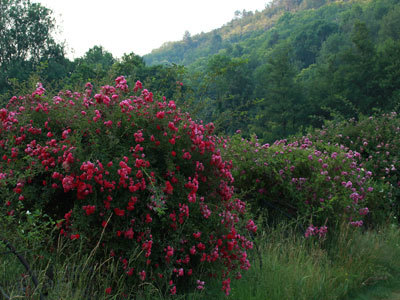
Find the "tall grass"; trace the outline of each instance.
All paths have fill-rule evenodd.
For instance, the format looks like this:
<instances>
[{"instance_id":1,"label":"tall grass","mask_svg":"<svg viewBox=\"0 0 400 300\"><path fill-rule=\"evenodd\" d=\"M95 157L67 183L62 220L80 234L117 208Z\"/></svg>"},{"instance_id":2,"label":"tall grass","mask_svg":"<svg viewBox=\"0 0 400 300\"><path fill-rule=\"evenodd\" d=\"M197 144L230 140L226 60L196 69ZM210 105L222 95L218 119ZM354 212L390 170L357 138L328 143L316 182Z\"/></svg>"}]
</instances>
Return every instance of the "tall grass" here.
<instances>
[{"instance_id":1,"label":"tall grass","mask_svg":"<svg viewBox=\"0 0 400 300\"><path fill-rule=\"evenodd\" d=\"M379 230L362 232L350 230L344 226L337 238L322 243L305 239L289 226L282 225L276 228L268 228L263 231L257 242L259 257L253 252L253 265L251 269L242 279L233 285L231 299L264 299L296 299L300 300L323 299L346 299L349 295L353 297L365 287L372 286L380 282L396 282L396 275L400 274L400 232L397 226L387 226Z\"/></svg>"},{"instance_id":2,"label":"tall grass","mask_svg":"<svg viewBox=\"0 0 400 300\"><path fill-rule=\"evenodd\" d=\"M207 289L201 292L177 296L173 299L200 299L275 300L290 299L303 300L357 299L358 295L376 289L377 284L384 283L388 290L400 282L396 278L400 273L400 231L397 226L387 225L379 229L368 231L357 230L343 226L339 234L329 240L323 241L306 239L290 224L282 224L273 228L261 228L255 240L255 248L250 254L252 258L252 267L239 281L233 281L231 294L227 299L216 281L205 282ZM100 260L92 255L84 254L78 248L71 252L71 243L60 243L51 253L39 239L34 239L32 244L13 238L13 241L30 263L40 282L40 286L36 290L32 283L26 271L12 254L0 254L0 289L12 299L39 299L39 290L48 299L123 299L123 294L129 299L165 299L169 297L150 285L141 287L141 291L129 290L124 283L125 277L118 273L120 263L117 257ZM16 237L16 229L1 227L1 232ZM104 289L113 285L112 295L107 295ZM0 243L0 252L6 252L4 245ZM112 271L105 273L105 268Z\"/></svg>"}]
</instances>

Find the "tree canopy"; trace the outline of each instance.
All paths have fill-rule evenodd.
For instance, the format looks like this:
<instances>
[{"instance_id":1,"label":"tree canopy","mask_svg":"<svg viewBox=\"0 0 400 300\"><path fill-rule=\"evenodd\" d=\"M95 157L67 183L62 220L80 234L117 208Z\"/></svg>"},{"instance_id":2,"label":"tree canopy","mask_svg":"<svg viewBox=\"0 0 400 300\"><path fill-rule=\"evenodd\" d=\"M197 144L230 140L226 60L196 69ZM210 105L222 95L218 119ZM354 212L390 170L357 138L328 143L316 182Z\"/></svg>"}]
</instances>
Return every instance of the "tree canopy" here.
<instances>
[{"instance_id":1,"label":"tree canopy","mask_svg":"<svg viewBox=\"0 0 400 300\"><path fill-rule=\"evenodd\" d=\"M51 10L38 3L33 3L28 0L0 0L0 67L2 71L0 77L0 92L5 91L9 86L11 77L21 80L26 80L30 73L38 66L41 61L62 57L64 56L64 47L53 39L53 34L56 29L56 24Z\"/></svg>"}]
</instances>

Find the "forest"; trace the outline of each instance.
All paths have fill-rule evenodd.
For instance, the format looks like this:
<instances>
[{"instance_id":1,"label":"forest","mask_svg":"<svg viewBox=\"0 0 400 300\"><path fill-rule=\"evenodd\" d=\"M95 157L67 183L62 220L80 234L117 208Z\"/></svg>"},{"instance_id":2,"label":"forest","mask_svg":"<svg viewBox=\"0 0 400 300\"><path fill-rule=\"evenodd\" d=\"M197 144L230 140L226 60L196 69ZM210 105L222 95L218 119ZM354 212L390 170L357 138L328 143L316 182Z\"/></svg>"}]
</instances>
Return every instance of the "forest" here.
<instances>
[{"instance_id":1,"label":"forest","mask_svg":"<svg viewBox=\"0 0 400 300\"><path fill-rule=\"evenodd\" d=\"M52 11L41 4L23 0L0 0L0 299L328 299L397 299L400 288L400 158L400 0L273 0L261 11L236 11L231 21L210 32L192 35L187 30L180 41L170 41L142 57L132 52L117 58L101 45L94 45L81 57L68 59L68 42L56 41L57 23Z\"/></svg>"}]
</instances>

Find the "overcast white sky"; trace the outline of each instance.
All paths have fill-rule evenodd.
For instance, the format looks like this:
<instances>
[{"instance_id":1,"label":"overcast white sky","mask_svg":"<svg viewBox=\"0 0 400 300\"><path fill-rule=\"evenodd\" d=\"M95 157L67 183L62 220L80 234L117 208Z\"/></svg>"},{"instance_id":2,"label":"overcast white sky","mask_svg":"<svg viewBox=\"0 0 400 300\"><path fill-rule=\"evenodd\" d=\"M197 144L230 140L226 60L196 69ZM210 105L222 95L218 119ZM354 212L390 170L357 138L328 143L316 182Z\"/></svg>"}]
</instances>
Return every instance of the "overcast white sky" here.
<instances>
[{"instance_id":1,"label":"overcast white sky","mask_svg":"<svg viewBox=\"0 0 400 300\"><path fill-rule=\"evenodd\" d=\"M112 1L106 0L34 0L31 2L38 2L47 7L52 9L61 31L60 40L66 40L70 58L80 57L90 48L96 45L101 45L115 57L120 57L125 53L133 52L140 55L144 55L161 46L163 42L181 40L186 29L193 35L202 32L207 32L219 27L233 19L235 10L259 11L263 10L268 0L144 0L116 0Z\"/></svg>"}]
</instances>

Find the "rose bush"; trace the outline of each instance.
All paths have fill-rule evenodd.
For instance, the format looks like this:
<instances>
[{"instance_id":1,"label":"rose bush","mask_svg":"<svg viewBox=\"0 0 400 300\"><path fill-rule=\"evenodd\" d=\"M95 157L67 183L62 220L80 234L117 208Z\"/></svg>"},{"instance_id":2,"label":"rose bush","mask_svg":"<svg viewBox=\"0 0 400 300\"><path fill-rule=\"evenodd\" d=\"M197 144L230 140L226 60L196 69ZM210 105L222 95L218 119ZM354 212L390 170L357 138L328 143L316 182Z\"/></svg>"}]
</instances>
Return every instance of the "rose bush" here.
<instances>
[{"instance_id":1,"label":"rose bush","mask_svg":"<svg viewBox=\"0 0 400 300\"><path fill-rule=\"evenodd\" d=\"M397 217L400 217L400 116L395 112L391 113L368 117L361 116L359 120L352 119L338 123L328 122L322 129L311 132L307 137L311 140L345 146L348 149L359 152L365 168L371 171L375 180L381 183L388 192L388 199L393 210Z\"/></svg>"},{"instance_id":2,"label":"rose bush","mask_svg":"<svg viewBox=\"0 0 400 300\"><path fill-rule=\"evenodd\" d=\"M217 146L218 141L212 134L214 126L193 121L188 114L180 111L172 100L155 100L152 93L142 87L139 81L130 91L123 76L117 78L115 86L105 86L95 95L89 82L84 93L65 91L50 99L41 85L30 95L11 98L6 108L0 110L1 127L0 132L0 187L3 198L1 212L22 219L27 210L39 209L55 219L60 219L58 226L63 237L72 240L83 240L86 251L91 251L99 241L103 251L120 260L128 286L141 286L148 282L160 289L174 294L188 287L203 289L209 277L221 276L223 290L229 295L231 277L241 278L240 271L247 270L250 266L246 251L253 245L239 229L257 230L252 220L244 221L245 203L233 197L231 163L224 161Z\"/></svg>"},{"instance_id":3,"label":"rose bush","mask_svg":"<svg viewBox=\"0 0 400 300\"><path fill-rule=\"evenodd\" d=\"M232 137L225 151L224 156L232 160L234 166L232 173L235 179L235 186L242 199L247 199L254 214L258 215L263 212L268 212L267 216L268 222L278 221L286 216L291 218L298 219L305 228L305 236L316 235L324 238L328 230L337 228L343 220L355 227L362 227L365 217L375 213L370 209L382 198L372 178L372 173L364 169L360 161L360 153L351 151L325 143L314 143L309 139L305 137L292 142L284 140L277 141L272 145L267 144L261 145L254 135L251 140L242 139L238 134Z\"/></svg>"}]
</instances>

